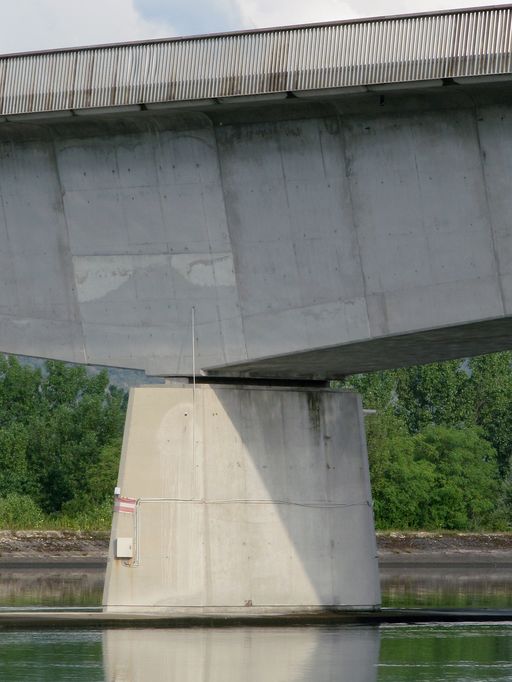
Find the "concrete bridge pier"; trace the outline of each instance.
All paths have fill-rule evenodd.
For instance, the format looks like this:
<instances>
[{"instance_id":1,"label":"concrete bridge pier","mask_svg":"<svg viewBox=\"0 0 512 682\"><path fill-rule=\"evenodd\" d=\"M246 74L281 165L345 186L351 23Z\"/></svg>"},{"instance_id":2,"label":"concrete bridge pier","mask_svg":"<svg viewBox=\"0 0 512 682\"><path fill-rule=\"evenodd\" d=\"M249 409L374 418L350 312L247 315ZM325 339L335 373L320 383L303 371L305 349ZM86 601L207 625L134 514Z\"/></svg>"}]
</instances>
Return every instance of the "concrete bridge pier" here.
<instances>
[{"instance_id":1,"label":"concrete bridge pier","mask_svg":"<svg viewBox=\"0 0 512 682\"><path fill-rule=\"evenodd\" d=\"M178 615L261 615L377 607L381 601L361 400L357 394L318 388L203 384L185 385L143 386L131 390L118 485L121 492L114 515L103 604L105 611Z\"/></svg>"}]
</instances>

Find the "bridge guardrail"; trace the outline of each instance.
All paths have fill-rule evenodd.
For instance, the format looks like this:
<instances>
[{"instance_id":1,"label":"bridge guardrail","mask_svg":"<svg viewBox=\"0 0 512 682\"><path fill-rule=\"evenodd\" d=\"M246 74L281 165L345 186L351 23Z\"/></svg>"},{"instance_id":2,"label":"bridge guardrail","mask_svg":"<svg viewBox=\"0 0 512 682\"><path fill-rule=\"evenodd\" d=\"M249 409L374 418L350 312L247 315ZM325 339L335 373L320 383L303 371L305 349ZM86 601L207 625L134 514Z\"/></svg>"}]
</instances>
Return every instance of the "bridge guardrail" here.
<instances>
[{"instance_id":1,"label":"bridge guardrail","mask_svg":"<svg viewBox=\"0 0 512 682\"><path fill-rule=\"evenodd\" d=\"M198 37L32 53L0 57L0 115L9 115L228 97L438 79L512 73L512 7L499 7L294 27Z\"/></svg>"}]
</instances>

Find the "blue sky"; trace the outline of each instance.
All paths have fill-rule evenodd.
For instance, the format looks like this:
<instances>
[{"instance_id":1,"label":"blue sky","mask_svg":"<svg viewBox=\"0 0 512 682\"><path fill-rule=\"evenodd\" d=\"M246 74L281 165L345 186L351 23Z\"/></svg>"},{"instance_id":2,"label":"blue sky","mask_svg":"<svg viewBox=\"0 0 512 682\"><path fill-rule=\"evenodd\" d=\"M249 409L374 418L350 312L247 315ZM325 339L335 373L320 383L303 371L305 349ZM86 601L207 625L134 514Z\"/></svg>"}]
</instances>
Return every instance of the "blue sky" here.
<instances>
[{"instance_id":1,"label":"blue sky","mask_svg":"<svg viewBox=\"0 0 512 682\"><path fill-rule=\"evenodd\" d=\"M143 17L153 22L164 21L172 23L178 34L208 33L213 32L235 30L241 25L242 19L235 3L212 0L135 0L134 5Z\"/></svg>"},{"instance_id":2,"label":"blue sky","mask_svg":"<svg viewBox=\"0 0 512 682\"><path fill-rule=\"evenodd\" d=\"M178 35L186 35L301 23L336 20L375 15L495 4L495 0L324 0L18 0L12 2L2 1L0 28L0 53L5 53L102 43L145 39Z\"/></svg>"}]
</instances>

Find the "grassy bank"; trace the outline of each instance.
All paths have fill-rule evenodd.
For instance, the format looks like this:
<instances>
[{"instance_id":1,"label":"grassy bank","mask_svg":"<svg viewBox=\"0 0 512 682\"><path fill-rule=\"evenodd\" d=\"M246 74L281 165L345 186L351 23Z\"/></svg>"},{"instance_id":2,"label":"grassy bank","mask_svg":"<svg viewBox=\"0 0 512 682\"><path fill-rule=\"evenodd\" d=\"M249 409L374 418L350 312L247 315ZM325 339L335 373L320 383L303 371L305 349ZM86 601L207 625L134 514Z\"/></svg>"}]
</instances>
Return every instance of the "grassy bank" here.
<instances>
[{"instance_id":1,"label":"grassy bank","mask_svg":"<svg viewBox=\"0 0 512 682\"><path fill-rule=\"evenodd\" d=\"M84 531L108 531L111 525L112 517L112 502L106 501L96 506L82 511L78 509L72 514L63 513L45 514L34 502L29 496L12 494L0 499L0 530L61 530Z\"/></svg>"}]
</instances>

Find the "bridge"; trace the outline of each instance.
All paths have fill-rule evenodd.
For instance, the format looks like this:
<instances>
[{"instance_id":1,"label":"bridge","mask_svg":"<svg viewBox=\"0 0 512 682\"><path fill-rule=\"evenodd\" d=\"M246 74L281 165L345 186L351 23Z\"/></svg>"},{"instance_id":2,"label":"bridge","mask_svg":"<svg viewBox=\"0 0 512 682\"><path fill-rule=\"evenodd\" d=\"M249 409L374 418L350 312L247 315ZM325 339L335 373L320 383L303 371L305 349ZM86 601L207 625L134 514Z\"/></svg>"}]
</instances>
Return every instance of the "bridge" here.
<instances>
[{"instance_id":1,"label":"bridge","mask_svg":"<svg viewBox=\"0 0 512 682\"><path fill-rule=\"evenodd\" d=\"M134 389L130 402L119 485L131 511L115 514L105 601L108 610L202 610L227 613L376 606L379 596L361 406L357 395L327 391L322 381L354 373L500 350L512 347L512 193L512 8L508 6L6 56L0 59L0 351L79 362L136 368L171 379L166 387Z\"/></svg>"}]
</instances>

